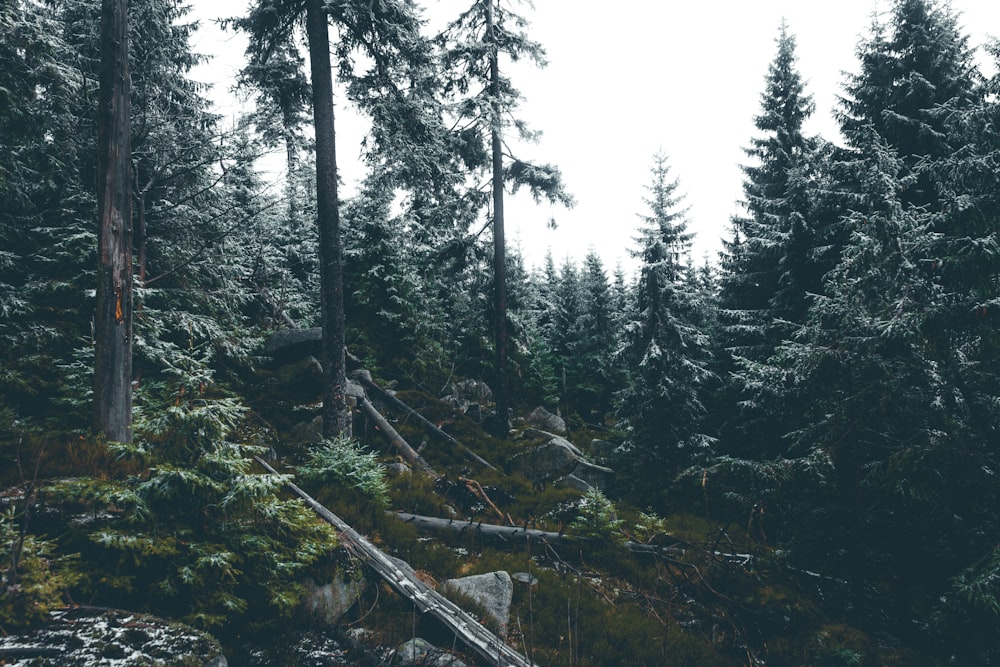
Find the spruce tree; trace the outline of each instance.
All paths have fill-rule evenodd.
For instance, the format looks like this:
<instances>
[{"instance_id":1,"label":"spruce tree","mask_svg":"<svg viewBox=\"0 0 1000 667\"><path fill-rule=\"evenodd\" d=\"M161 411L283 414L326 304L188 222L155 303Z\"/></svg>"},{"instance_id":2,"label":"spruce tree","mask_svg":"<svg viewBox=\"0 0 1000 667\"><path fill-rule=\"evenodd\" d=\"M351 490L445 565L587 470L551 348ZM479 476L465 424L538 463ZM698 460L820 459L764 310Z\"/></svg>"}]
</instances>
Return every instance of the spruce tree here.
<instances>
[{"instance_id":1,"label":"spruce tree","mask_svg":"<svg viewBox=\"0 0 1000 667\"><path fill-rule=\"evenodd\" d=\"M504 210L505 189L509 182L515 191L521 187L527 187L536 200L544 196L550 201L571 205L572 199L564 189L559 170L552 165L535 165L509 156L504 147L512 125L522 139L535 139L537 135L528 131L523 121L510 121L520 96L501 67L501 55L515 61L525 57L540 66L544 64L544 52L541 46L529 38L525 30L528 22L502 0L478 0L449 26L438 39L445 46L444 63L449 80L447 90L458 94L454 109L457 125L462 127L465 135L475 139L470 143L482 161L478 167L489 172L492 237L493 241L493 305L492 314L496 385L494 389L498 430L506 434L510 408L508 373L509 340L507 308L506 249Z\"/></svg>"},{"instance_id":2,"label":"spruce tree","mask_svg":"<svg viewBox=\"0 0 1000 667\"><path fill-rule=\"evenodd\" d=\"M702 421L705 411L702 401L703 387L712 375L707 366L706 350L707 338L698 326L697 298L688 275L688 260L692 236L687 230L686 209L680 208L682 197L677 193L678 181L669 179L669 168L664 155L656 155L652 169L652 182L647 188L649 213L643 217L634 255L642 262L636 292L636 319L628 324L622 359L633 374L627 387L621 392L618 411L619 425L626 434L620 449L634 483L632 487L641 501L655 506L661 502L664 481L707 454L712 440L704 435Z\"/></svg>"},{"instance_id":3,"label":"spruce tree","mask_svg":"<svg viewBox=\"0 0 1000 667\"><path fill-rule=\"evenodd\" d=\"M769 67L761 97L761 112L754 118L758 134L744 151L753 162L743 167L746 215L732 218L733 235L722 254L720 285L720 349L716 356L720 374L731 379L718 398L719 422L734 454L752 457L773 456L784 452L785 417L795 410L781 390L782 384L760 382L761 376L770 375L765 366L777 347L804 322L813 297L823 292L823 276L834 266L841 241L837 232L839 212L830 197L829 148L820 138L805 135L804 124L815 109L796 68L795 39L782 22L777 39L777 52Z\"/></svg>"}]
</instances>

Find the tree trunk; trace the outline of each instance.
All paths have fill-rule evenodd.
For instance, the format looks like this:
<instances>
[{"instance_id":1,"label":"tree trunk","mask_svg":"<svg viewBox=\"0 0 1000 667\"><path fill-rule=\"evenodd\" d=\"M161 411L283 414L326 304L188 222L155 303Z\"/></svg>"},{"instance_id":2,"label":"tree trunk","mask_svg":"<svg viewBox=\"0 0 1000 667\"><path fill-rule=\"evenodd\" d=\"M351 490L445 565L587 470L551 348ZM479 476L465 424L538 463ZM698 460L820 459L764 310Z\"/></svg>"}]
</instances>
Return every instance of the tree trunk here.
<instances>
[{"instance_id":1,"label":"tree trunk","mask_svg":"<svg viewBox=\"0 0 1000 667\"><path fill-rule=\"evenodd\" d=\"M99 217L98 250L99 263L94 333L95 352L94 373L94 430L111 441L130 442L132 438L132 253L130 84L128 62L127 0L102 0L101 61L98 119L98 207Z\"/></svg>"},{"instance_id":2,"label":"tree trunk","mask_svg":"<svg viewBox=\"0 0 1000 667\"><path fill-rule=\"evenodd\" d=\"M418 578L407 563L393 558L384 553L340 518L292 483L288 483L288 488L310 506L316 514L336 529L344 548L371 568L398 593L411 601L420 613L427 613L439 620L452 635L461 640L489 664L501 667L535 667L534 663L505 644L502 639L483 626L473 617ZM255 460L271 474L279 474L272 466L256 455Z\"/></svg>"},{"instance_id":3,"label":"tree trunk","mask_svg":"<svg viewBox=\"0 0 1000 667\"><path fill-rule=\"evenodd\" d=\"M502 114L500 106L501 86L499 64L499 46L495 31L493 0L486 0L487 38L490 44L490 78L491 110L492 186L494 253L494 301L496 376L495 401L499 434L506 435L509 421L510 406L507 373L508 356L507 307L507 281L505 240L503 160L501 134L502 128Z\"/></svg>"},{"instance_id":4,"label":"tree trunk","mask_svg":"<svg viewBox=\"0 0 1000 667\"><path fill-rule=\"evenodd\" d=\"M361 397L359 403L362 409L375 423L381 433L406 461L437 481L441 477L409 444L376 409L367 398Z\"/></svg>"},{"instance_id":5,"label":"tree trunk","mask_svg":"<svg viewBox=\"0 0 1000 667\"><path fill-rule=\"evenodd\" d=\"M429 431L453 445L466 456L480 465L494 471L495 467L460 443L452 436L441 429L397 397L383 389L372 380L371 375L366 369L352 372L351 376L364 386L373 391L384 401L403 411L408 416L412 416L418 421Z\"/></svg>"},{"instance_id":6,"label":"tree trunk","mask_svg":"<svg viewBox=\"0 0 1000 667\"><path fill-rule=\"evenodd\" d=\"M319 234L321 322L323 332L322 357L324 371L323 404L323 433L326 438L351 432L350 412L346 400L345 318L344 313L343 272L337 176L333 89L327 16L323 8L323 0L306 0L307 18L306 23L310 58L316 149L317 212Z\"/></svg>"}]
</instances>

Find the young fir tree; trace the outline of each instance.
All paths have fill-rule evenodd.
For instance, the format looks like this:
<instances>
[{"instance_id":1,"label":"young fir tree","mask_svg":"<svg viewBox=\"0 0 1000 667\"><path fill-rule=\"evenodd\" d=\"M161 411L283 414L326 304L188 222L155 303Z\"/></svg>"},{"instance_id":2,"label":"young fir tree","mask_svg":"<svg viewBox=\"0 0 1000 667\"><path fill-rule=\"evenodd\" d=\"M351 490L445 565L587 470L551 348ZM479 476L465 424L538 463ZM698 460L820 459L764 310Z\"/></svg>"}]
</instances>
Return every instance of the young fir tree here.
<instances>
[{"instance_id":1,"label":"young fir tree","mask_svg":"<svg viewBox=\"0 0 1000 667\"><path fill-rule=\"evenodd\" d=\"M669 169L665 156L656 155L652 169L652 182L648 187L649 197L645 200L651 212L644 216L634 255L642 262L636 291L636 318L628 326L621 360L633 373L628 386L620 393L618 415L625 438L620 448L637 497L654 506L662 502L663 481L705 455L712 441L701 430L705 411L702 401L703 388L712 375L707 366L706 337L697 324L699 316L697 295L692 291L687 269L692 235L687 230L686 210L679 208L682 198L677 194L678 180L669 180Z\"/></svg>"},{"instance_id":2,"label":"young fir tree","mask_svg":"<svg viewBox=\"0 0 1000 667\"><path fill-rule=\"evenodd\" d=\"M614 327L613 299L611 289L602 261L592 248L585 256L580 276L581 300L580 329L580 340L578 345L579 375L574 385L577 397L574 403L579 414L586 420L595 420L599 424L612 407L612 393L621 386L619 374L615 372L614 356L619 346L619 330Z\"/></svg>"}]
</instances>

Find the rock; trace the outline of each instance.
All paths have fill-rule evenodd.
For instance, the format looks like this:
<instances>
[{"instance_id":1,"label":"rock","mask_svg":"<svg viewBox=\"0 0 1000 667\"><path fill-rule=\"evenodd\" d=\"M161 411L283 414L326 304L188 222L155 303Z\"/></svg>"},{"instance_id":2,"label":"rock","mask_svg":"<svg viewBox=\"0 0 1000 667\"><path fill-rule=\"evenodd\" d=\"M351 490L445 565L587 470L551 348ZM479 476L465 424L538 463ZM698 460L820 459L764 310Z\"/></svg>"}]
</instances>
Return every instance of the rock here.
<instances>
[{"instance_id":1,"label":"rock","mask_svg":"<svg viewBox=\"0 0 1000 667\"><path fill-rule=\"evenodd\" d=\"M347 612L360 598L362 594L367 587L367 583L363 578L357 579L345 576L339 576L331 582L321 585L311 581L306 581L307 596L307 607L318 620L329 626L335 626Z\"/></svg>"},{"instance_id":2,"label":"rock","mask_svg":"<svg viewBox=\"0 0 1000 667\"><path fill-rule=\"evenodd\" d=\"M298 443L319 443L323 438L323 423L322 416L316 416L311 421L300 423L293 425L290 431L291 441Z\"/></svg>"},{"instance_id":3,"label":"rock","mask_svg":"<svg viewBox=\"0 0 1000 667\"><path fill-rule=\"evenodd\" d=\"M454 384L452 394L459 399L481 403L493 401L493 393L490 387L484 382L479 380L468 379Z\"/></svg>"},{"instance_id":4,"label":"rock","mask_svg":"<svg viewBox=\"0 0 1000 667\"><path fill-rule=\"evenodd\" d=\"M553 433L566 433L566 422L559 416L550 412L543 407L539 406L534 409L527 417L529 423L537 427Z\"/></svg>"},{"instance_id":5,"label":"rock","mask_svg":"<svg viewBox=\"0 0 1000 667\"><path fill-rule=\"evenodd\" d=\"M530 479L537 482L561 479L571 486L575 480L567 480L566 476L572 476L592 487L607 489L613 481L615 473L612 469L597 465L587 460L581 451L565 438L543 431L529 430L526 435L548 435L549 440L514 457L511 461L512 469Z\"/></svg>"},{"instance_id":6,"label":"rock","mask_svg":"<svg viewBox=\"0 0 1000 667\"><path fill-rule=\"evenodd\" d=\"M349 397L352 397L357 399L361 399L366 397L365 391L362 385L351 381L346 382L345 394Z\"/></svg>"},{"instance_id":7,"label":"rock","mask_svg":"<svg viewBox=\"0 0 1000 667\"><path fill-rule=\"evenodd\" d=\"M590 450L590 454L596 459L600 461L605 461L609 459L613 456L616 446L614 443L601 439L594 439L591 443Z\"/></svg>"},{"instance_id":8,"label":"rock","mask_svg":"<svg viewBox=\"0 0 1000 667\"><path fill-rule=\"evenodd\" d=\"M317 358L313 356L306 356L290 363L283 364L274 372L282 394L280 400L309 401L321 394L323 383L323 369Z\"/></svg>"},{"instance_id":9,"label":"rock","mask_svg":"<svg viewBox=\"0 0 1000 667\"><path fill-rule=\"evenodd\" d=\"M276 331L265 344L263 350L264 355L271 356L278 364L298 360L309 356L322 357L322 329L318 327L306 329L287 329Z\"/></svg>"},{"instance_id":10,"label":"rock","mask_svg":"<svg viewBox=\"0 0 1000 667\"><path fill-rule=\"evenodd\" d=\"M464 663L457 658L439 649L421 638L415 638L406 642L396 649L391 664L400 667L466 667Z\"/></svg>"},{"instance_id":11,"label":"rock","mask_svg":"<svg viewBox=\"0 0 1000 667\"><path fill-rule=\"evenodd\" d=\"M394 478L411 473L412 471L410 467L404 463L400 462L395 462L391 463L388 463L384 466L387 477Z\"/></svg>"},{"instance_id":12,"label":"rock","mask_svg":"<svg viewBox=\"0 0 1000 667\"><path fill-rule=\"evenodd\" d=\"M574 489L583 492L590 491L593 487L592 485L580 478L572 474L568 474L558 479L554 482L555 485Z\"/></svg>"},{"instance_id":13,"label":"rock","mask_svg":"<svg viewBox=\"0 0 1000 667\"><path fill-rule=\"evenodd\" d=\"M586 483L603 491L608 490L614 481L615 473L613 469L595 464L584 459L579 460L571 473L572 476L582 480Z\"/></svg>"},{"instance_id":14,"label":"rock","mask_svg":"<svg viewBox=\"0 0 1000 667\"><path fill-rule=\"evenodd\" d=\"M48 665L63 667L86 667L99 664L135 664L196 665L207 667L227 667L228 663L217 640L210 635L185 625L148 615L113 609L86 607L76 607L50 612L51 621L24 633L0 636L0 655L3 659L26 660L12 664Z\"/></svg>"},{"instance_id":15,"label":"rock","mask_svg":"<svg viewBox=\"0 0 1000 667\"><path fill-rule=\"evenodd\" d=\"M469 598L480 606L499 627L498 634L502 637L506 637L513 592L513 582L509 574L503 570L489 573L464 577L456 579L446 580L443 584L444 591L454 591Z\"/></svg>"},{"instance_id":16,"label":"rock","mask_svg":"<svg viewBox=\"0 0 1000 667\"><path fill-rule=\"evenodd\" d=\"M521 584L530 585L531 589L536 589L539 582L538 578L526 572L518 572L511 575L512 580Z\"/></svg>"}]
</instances>

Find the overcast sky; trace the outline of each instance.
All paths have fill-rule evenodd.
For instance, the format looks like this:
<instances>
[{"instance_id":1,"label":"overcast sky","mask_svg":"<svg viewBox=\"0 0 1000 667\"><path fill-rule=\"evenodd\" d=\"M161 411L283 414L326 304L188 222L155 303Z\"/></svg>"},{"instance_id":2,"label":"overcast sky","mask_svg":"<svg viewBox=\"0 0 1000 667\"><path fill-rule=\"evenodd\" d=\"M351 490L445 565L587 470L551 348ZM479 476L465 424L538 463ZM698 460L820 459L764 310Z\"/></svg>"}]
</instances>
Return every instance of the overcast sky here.
<instances>
[{"instance_id":1,"label":"overcast sky","mask_svg":"<svg viewBox=\"0 0 1000 667\"><path fill-rule=\"evenodd\" d=\"M534 7L523 3L521 10L531 22L530 34L546 48L549 65L541 70L518 65L510 76L525 98L519 116L543 134L540 144L522 149L524 156L558 165L578 203L572 210L535 204L526 195L508 203L508 240L519 243L529 265L540 265L548 248L559 264L566 256L580 261L590 247L598 250L610 272L619 260L629 267L628 251L633 245L653 154L663 151L686 196L697 261L707 252L713 261L740 199L742 150L754 134L753 117L758 113L767 67L775 55L777 30L783 17L798 43L799 70L818 107L809 130L838 141L832 113L846 71L856 71L855 47L870 25L873 11L889 8L888 0L840 0L836 2L781 0L721 0L701 2L667 0L536 0ZM195 14L207 28L194 44L199 52L218 57L194 76L224 92L241 63L245 43L206 26L212 18L237 14L247 5L243 0L192 0ZM953 0L972 46L982 45L990 35L1000 35L1000 2L993 0ZM363 125L355 120L345 99L338 99L338 158L348 190L364 175L356 162ZM435 25L469 6L472 0L423 0L427 16ZM555 231L546 227L551 216L559 225ZM221 111L235 112L228 104Z\"/></svg>"}]
</instances>

